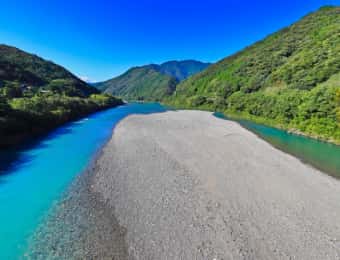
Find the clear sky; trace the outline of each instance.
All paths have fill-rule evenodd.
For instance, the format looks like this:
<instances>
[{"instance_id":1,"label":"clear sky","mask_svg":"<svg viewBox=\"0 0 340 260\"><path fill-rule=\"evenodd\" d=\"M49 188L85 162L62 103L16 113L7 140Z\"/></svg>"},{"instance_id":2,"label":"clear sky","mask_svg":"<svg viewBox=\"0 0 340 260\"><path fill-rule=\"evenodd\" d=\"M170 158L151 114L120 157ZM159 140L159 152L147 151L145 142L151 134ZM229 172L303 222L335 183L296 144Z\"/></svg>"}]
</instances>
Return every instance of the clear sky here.
<instances>
[{"instance_id":1,"label":"clear sky","mask_svg":"<svg viewBox=\"0 0 340 260\"><path fill-rule=\"evenodd\" d=\"M79 76L86 77L92 81L100 81L116 76L132 66L163 62L168 60L179 59L194 59L213 62L233 53L277 30L292 23L308 13L315 10L324 5L340 5L340 0L180 0L9 0L0 0L1 11L0 18L0 42L17 47L36 54L63 66Z\"/></svg>"}]
</instances>

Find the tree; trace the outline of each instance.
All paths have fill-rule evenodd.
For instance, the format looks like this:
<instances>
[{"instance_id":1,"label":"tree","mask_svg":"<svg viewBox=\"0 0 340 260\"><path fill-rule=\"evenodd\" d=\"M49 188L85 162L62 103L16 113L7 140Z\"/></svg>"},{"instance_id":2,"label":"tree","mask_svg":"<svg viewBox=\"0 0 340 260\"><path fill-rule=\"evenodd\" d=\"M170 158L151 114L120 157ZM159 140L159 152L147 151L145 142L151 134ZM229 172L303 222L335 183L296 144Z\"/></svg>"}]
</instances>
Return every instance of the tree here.
<instances>
[{"instance_id":1,"label":"tree","mask_svg":"<svg viewBox=\"0 0 340 260\"><path fill-rule=\"evenodd\" d=\"M5 98L1 97L0 98L0 116L6 116L10 110L11 110L9 105L8 104Z\"/></svg>"},{"instance_id":2,"label":"tree","mask_svg":"<svg viewBox=\"0 0 340 260\"><path fill-rule=\"evenodd\" d=\"M340 125L340 88L339 88L336 93L337 107L337 117L339 125Z\"/></svg>"},{"instance_id":3,"label":"tree","mask_svg":"<svg viewBox=\"0 0 340 260\"><path fill-rule=\"evenodd\" d=\"M17 98L22 97L23 93L20 87L16 86L9 87L7 86L5 87L3 87L1 92L3 97L11 99L12 98Z\"/></svg>"}]
</instances>

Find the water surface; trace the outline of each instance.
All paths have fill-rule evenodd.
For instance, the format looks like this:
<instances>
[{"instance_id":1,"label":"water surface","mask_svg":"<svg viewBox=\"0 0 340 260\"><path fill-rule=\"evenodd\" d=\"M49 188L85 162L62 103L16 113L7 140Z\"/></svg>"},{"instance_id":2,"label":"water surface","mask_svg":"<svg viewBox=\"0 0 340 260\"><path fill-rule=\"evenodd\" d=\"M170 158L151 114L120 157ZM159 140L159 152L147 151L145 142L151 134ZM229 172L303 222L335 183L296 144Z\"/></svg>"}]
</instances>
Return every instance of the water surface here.
<instances>
[{"instance_id":1,"label":"water surface","mask_svg":"<svg viewBox=\"0 0 340 260\"><path fill-rule=\"evenodd\" d=\"M128 115L136 113L148 113L165 111L165 107L155 103L146 104L134 103L94 114L84 119L60 127L46 136L18 148L0 152L0 259L15 259L22 258L27 245L27 240L37 227L44 216L76 176L84 170L96 153L110 137L114 126L120 120Z\"/></svg>"}]
</instances>

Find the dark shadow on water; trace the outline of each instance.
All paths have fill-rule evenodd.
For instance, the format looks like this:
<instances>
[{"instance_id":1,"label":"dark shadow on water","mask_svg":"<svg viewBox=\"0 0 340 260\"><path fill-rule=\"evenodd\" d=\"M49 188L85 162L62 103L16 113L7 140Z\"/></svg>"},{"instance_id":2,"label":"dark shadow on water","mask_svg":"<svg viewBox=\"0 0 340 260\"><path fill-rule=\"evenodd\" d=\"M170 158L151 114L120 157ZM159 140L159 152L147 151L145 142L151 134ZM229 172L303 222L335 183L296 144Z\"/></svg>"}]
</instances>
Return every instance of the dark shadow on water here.
<instances>
[{"instance_id":1,"label":"dark shadow on water","mask_svg":"<svg viewBox=\"0 0 340 260\"><path fill-rule=\"evenodd\" d=\"M60 136L72 133L71 125L72 123L68 124L60 127L50 132L31 139L19 145L6 149L0 150L0 177L6 175L11 174L17 170L23 167L32 161L36 157L27 153L29 150L36 149L43 149L48 147L48 141L56 138ZM1 179L0 182L1 185Z\"/></svg>"},{"instance_id":2,"label":"dark shadow on water","mask_svg":"<svg viewBox=\"0 0 340 260\"><path fill-rule=\"evenodd\" d=\"M6 183L7 181L3 179L1 179L1 174L0 177L0 186Z\"/></svg>"}]
</instances>

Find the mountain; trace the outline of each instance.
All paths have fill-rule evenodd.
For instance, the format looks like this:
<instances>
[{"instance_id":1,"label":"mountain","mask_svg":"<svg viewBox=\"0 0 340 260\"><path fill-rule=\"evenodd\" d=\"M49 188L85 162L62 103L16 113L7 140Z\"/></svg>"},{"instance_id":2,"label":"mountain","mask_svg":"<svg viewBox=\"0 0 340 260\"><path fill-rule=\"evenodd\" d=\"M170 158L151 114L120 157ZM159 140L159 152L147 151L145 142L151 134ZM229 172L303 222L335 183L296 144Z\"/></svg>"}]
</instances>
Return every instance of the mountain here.
<instances>
[{"instance_id":1,"label":"mountain","mask_svg":"<svg viewBox=\"0 0 340 260\"><path fill-rule=\"evenodd\" d=\"M162 64L158 66L158 71L159 71L163 74L165 74L175 78L179 81L181 81L197 73L202 71L212 64L193 60L185 60L183 61L169 61Z\"/></svg>"},{"instance_id":2,"label":"mountain","mask_svg":"<svg viewBox=\"0 0 340 260\"><path fill-rule=\"evenodd\" d=\"M0 45L0 147L5 147L13 145L33 136L44 133L64 123L81 117L96 111L122 104L122 101L109 95L101 95L97 89L84 82L62 67L32 54L30 54L16 48L5 45Z\"/></svg>"},{"instance_id":3,"label":"mountain","mask_svg":"<svg viewBox=\"0 0 340 260\"><path fill-rule=\"evenodd\" d=\"M22 85L23 84L37 88L53 83L53 85L58 85L57 82L63 80L59 82L60 88L68 89L73 88L78 92L78 95L87 96L94 93L98 93L98 91L84 82L62 67L53 63L54 62L47 61L35 55L23 51L17 48L1 44L0 45L0 86L6 85L8 83L15 82Z\"/></svg>"},{"instance_id":4,"label":"mountain","mask_svg":"<svg viewBox=\"0 0 340 260\"><path fill-rule=\"evenodd\" d=\"M304 17L292 25L277 32L233 55L222 60L203 71L180 83L176 88L176 92L164 101L178 107L187 107L221 111L235 117L250 119L270 125L290 130L311 136L340 143L340 134L339 123L336 118L338 107L335 101L335 93L340 87L340 7L326 6Z\"/></svg>"},{"instance_id":5,"label":"mountain","mask_svg":"<svg viewBox=\"0 0 340 260\"><path fill-rule=\"evenodd\" d=\"M122 97L127 100L160 100L166 96L171 94L174 90L177 83L176 79L170 76L161 73L157 70L157 66L151 65L146 66L133 68L129 70L120 76L105 82L96 85L97 88L102 90L106 93L108 93Z\"/></svg>"},{"instance_id":6,"label":"mountain","mask_svg":"<svg viewBox=\"0 0 340 260\"><path fill-rule=\"evenodd\" d=\"M123 74L117 77L107 81L95 84L98 89L105 92L122 97L128 100L148 100L159 101L173 93L178 82L190 76L203 70L211 64L192 60L187 60L185 61L171 61L158 65L154 64L132 68Z\"/></svg>"}]
</instances>

